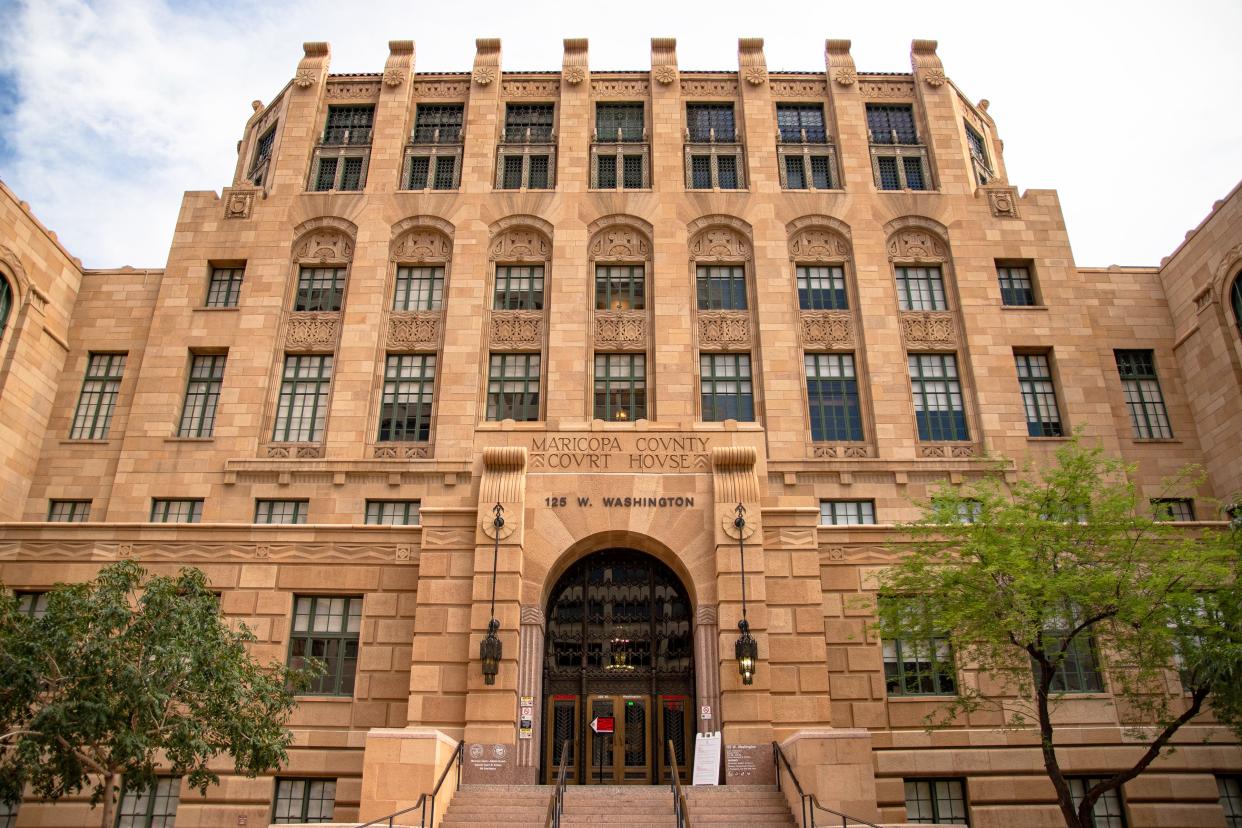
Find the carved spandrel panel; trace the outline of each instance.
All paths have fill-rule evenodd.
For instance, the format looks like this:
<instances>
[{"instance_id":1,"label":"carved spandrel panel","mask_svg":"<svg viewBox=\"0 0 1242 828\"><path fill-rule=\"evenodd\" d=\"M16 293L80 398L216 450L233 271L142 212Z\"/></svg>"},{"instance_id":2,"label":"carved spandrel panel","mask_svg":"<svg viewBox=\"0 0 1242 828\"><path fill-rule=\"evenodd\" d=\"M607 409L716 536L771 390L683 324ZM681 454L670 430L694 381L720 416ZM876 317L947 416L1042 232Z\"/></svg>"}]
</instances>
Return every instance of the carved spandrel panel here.
<instances>
[{"instance_id":1,"label":"carved spandrel panel","mask_svg":"<svg viewBox=\"0 0 1242 828\"><path fill-rule=\"evenodd\" d=\"M490 344L493 349L521 349L538 348L542 346L544 318L543 313L528 311L496 311L491 314L490 329Z\"/></svg>"},{"instance_id":2,"label":"carved spandrel panel","mask_svg":"<svg viewBox=\"0 0 1242 828\"><path fill-rule=\"evenodd\" d=\"M595 311L595 344L597 348L616 350L645 350L647 346L647 319L645 311Z\"/></svg>"},{"instance_id":3,"label":"carved spandrel panel","mask_svg":"<svg viewBox=\"0 0 1242 828\"><path fill-rule=\"evenodd\" d=\"M930 261L943 262L948 260L948 252L943 242L931 232L916 228L900 230L890 238L888 245L888 257L890 261Z\"/></svg>"},{"instance_id":4,"label":"carved spandrel panel","mask_svg":"<svg viewBox=\"0 0 1242 828\"><path fill-rule=\"evenodd\" d=\"M441 325L441 311L424 311L422 312L394 312L389 318L386 343L388 348L400 350L433 350L438 347Z\"/></svg>"},{"instance_id":5,"label":"carved spandrel panel","mask_svg":"<svg viewBox=\"0 0 1242 828\"><path fill-rule=\"evenodd\" d=\"M749 314L745 312L725 311L703 311L698 314L699 344L702 349L717 350L740 348L749 348L751 343L751 327Z\"/></svg>"},{"instance_id":6,"label":"carved spandrel panel","mask_svg":"<svg viewBox=\"0 0 1242 828\"><path fill-rule=\"evenodd\" d=\"M546 262L550 257L550 246L547 238L532 228L519 226L506 229L492 240L489 253L490 259L494 261L511 262Z\"/></svg>"},{"instance_id":7,"label":"carved spandrel panel","mask_svg":"<svg viewBox=\"0 0 1242 828\"><path fill-rule=\"evenodd\" d=\"M914 350L954 348L959 344L954 317L951 312L903 312L900 317L902 333L908 349Z\"/></svg>"},{"instance_id":8,"label":"carved spandrel panel","mask_svg":"<svg viewBox=\"0 0 1242 828\"><path fill-rule=\"evenodd\" d=\"M588 255L593 259L600 260L610 259L619 260L649 259L651 254L650 244L644 236L633 228L622 225L615 225L600 231L592 240Z\"/></svg>"},{"instance_id":9,"label":"carved spandrel panel","mask_svg":"<svg viewBox=\"0 0 1242 828\"><path fill-rule=\"evenodd\" d=\"M290 315L286 331L285 348L289 351L299 351L330 350L335 349L340 330L340 313L321 313L297 312Z\"/></svg>"},{"instance_id":10,"label":"carved spandrel panel","mask_svg":"<svg viewBox=\"0 0 1242 828\"><path fill-rule=\"evenodd\" d=\"M804 345L831 348L853 347L855 341L852 316L849 312L839 311L802 311L801 316L801 326Z\"/></svg>"},{"instance_id":11,"label":"carved spandrel panel","mask_svg":"<svg viewBox=\"0 0 1242 828\"><path fill-rule=\"evenodd\" d=\"M872 449L870 445L847 444L840 445L815 445L812 449L812 457L826 459L847 459L866 458L872 456Z\"/></svg>"}]
</instances>

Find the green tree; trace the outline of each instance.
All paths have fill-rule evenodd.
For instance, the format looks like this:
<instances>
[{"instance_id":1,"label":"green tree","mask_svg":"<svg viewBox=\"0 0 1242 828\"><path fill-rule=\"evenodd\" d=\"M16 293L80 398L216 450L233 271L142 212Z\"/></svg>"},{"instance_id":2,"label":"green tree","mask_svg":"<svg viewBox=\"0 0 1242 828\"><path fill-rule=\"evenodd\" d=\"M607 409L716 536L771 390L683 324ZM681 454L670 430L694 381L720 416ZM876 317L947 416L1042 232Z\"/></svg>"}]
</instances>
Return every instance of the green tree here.
<instances>
[{"instance_id":1,"label":"green tree","mask_svg":"<svg viewBox=\"0 0 1242 828\"><path fill-rule=\"evenodd\" d=\"M1242 595L1237 578L1241 550L1238 532L1190 531L1162 521L1129 481L1129 468L1075 439L1057 452L1055 462L1007 487L997 476L961 492L947 487L933 495L922 519L908 527L914 542L897 563L879 575L878 631L885 639L949 639L957 664L975 672L927 723L942 726L976 710L992 710L1008 728L1037 727L1045 771L1053 784L1068 828L1089 828L1098 798L1139 775L1169 746L1174 733L1208 706L1242 737ZM1091 689L1097 677L1114 696L1123 724L1141 748L1137 761L1092 786L1076 805L1058 757L1054 711L1072 690Z\"/></svg>"},{"instance_id":2,"label":"green tree","mask_svg":"<svg viewBox=\"0 0 1242 828\"><path fill-rule=\"evenodd\" d=\"M201 570L185 567L175 577L153 576L131 561L105 567L92 582L58 586L49 595L46 615L36 619L20 613L13 595L0 594L0 799L14 803L28 784L39 797L53 799L88 789L92 807L102 802L101 827L112 826L117 793L154 784L157 768L185 778L201 792L219 779L207 764L220 754L231 756L237 772L252 776L283 764L292 737L285 724L295 704L294 692L305 685L320 665L297 671L275 663L263 667L250 657L247 646L255 637L244 625L230 626L221 619L217 598Z\"/></svg>"}]
</instances>

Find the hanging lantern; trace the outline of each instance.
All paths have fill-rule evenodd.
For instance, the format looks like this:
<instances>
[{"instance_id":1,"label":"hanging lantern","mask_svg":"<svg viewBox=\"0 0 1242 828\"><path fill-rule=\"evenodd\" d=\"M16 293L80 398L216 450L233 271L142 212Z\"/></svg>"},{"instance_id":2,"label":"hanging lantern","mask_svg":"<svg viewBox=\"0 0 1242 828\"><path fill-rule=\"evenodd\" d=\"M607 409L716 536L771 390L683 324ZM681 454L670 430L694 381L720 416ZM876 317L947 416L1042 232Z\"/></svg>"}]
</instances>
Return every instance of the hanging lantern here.
<instances>
[{"instance_id":1,"label":"hanging lantern","mask_svg":"<svg viewBox=\"0 0 1242 828\"><path fill-rule=\"evenodd\" d=\"M494 685L498 673L499 665L502 655L502 643L496 634L500 623L493 617L489 623L487 636L480 643L480 660L482 664L482 671L486 685Z\"/></svg>"},{"instance_id":2,"label":"hanging lantern","mask_svg":"<svg viewBox=\"0 0 1242 828\"><path fill-rule=\"evenodd\" d=\"M758 659L758 650L757 641L750 635L748 622L744 619L738 622L741 634L736 642L735 653L743 685L752 685Z\"/></svg>"}]
</instances>

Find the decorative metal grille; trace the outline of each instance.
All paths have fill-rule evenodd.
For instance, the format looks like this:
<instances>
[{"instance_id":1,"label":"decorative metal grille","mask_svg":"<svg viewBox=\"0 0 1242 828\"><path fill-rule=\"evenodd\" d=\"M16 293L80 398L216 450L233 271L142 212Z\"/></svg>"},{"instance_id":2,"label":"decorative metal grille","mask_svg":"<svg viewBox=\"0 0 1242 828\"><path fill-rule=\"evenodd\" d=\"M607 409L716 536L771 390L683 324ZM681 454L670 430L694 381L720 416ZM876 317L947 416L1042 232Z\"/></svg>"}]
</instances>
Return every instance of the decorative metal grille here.
<instances>
[{"instance_id":1,"label":"decorative metal grille","mask_svg":"<svg viewBox=\"0 0 1242 828\"><path fill-rule=\"evenodd\" d=\"M317 694L353 696L363 601L361 597L321 596L296 596L295 611L289 661L291 667L299 668L309 656L322 660L326 669L312 684L307 692Z\"/></svg>"},{"instance_id":2,"label":"decorative metal grille","mask_svg":"<svg viewBox=\"0 0 1242 828\"><path fill-rule=\"evenodd\" d=\"M955 354L910 354L908 358L919 437L921 441L963 441L969 439L962 394L958 375Z\"/></svg>"},{"instance_id":3,"label":"decorative metal grille","mask_svg":"<svg viewBox=\"0 0 1242 828\"><path fill-rule=\"evenodd\" d=\"M506 104L506 114L504 140L508 143L533 143L550 142L553 137L554 114L555 108L554 104L511 104Z\"/></svg>"},{"instance_id":4,"label":"decorative metal grille","mask_svg":"<svg viewBox=\"0 0 1242 828\"><path fill-rule=\"evenodd\" d=\"M329 106L322 144L329 145L365 145L371 143L374 108L371 104L361 106Z\"/></svg>"},{"instance_id":5,"label":"decorative metal grille","mask_svg":"<svg viewBox=\"0 0 1242 828\"><path fill-rule=\"evenodd\" d=\"M70 433L70 439L106 439L118 395L126 360L126 354L108 354L90 353L82 389Z\"/></svg>"},{"instance_id":6,"label":"decorative metal grille","mask_svg":"<svg viewBox=\"0 0 1242 828\"><path fill-rule=\"evenodd\" d=\"M596 107L596 141L607 143L639 142L645 140L644 117L644 107L642 103L598 103Z\"/></svg>"},{"instance_id":7,"label":"decorative metal grille","mask_svg":"<svg viewBox=\"0 0 1242 828\"><path fill-rule=\"evenodd\" d=\"M1028 436L1063 436L1064 432L1060 417L1055 387L1052 380L1048 358L1046 354L1015 354L1015 360L1028 428Z\"/></svg>"},{"instance_id":8,"label":"decorative metal grille","mask_svg":"<svg viewBox=\"0 0 1242 828\"><path fill-rule=\"evenodd\" d=\"M750 358L749 354L717 353L719 354L700 354L701 418L705 421L720 421L731 419L750 422L755 420Z\"/></svg>"},{"instance_id":9,"label":"decorative metal grille","mask_svg":"<svg viewBox=\"0 0 1242 828\"><path fill-rule=\"evenodd\" d=\"M865 106L871 144L915 145L919 143L915 125L912 105L886 105L869 103Z\"/></svg>"},{"instance_id":10,"label":"decorative metal grille","mask_svg":"<svg viewBox=\"0 0 1242 828\"><path fill-rule=\"evenodd\" d=\"M436 364L436 355L392 354L387 356L379 420L378 441L404 441L425 442L429 440L434 397L434 383Z\"/></svg>"},{"instance_id":11,"label":"decorative metal grille","mask_svg":"<svg viewBox=\"0 0 1242 828\"><path fill-rule=\"evenodd\" d=\"M807 380L809 412L813 441L862 441L863 433L858 389L853 354L806 354L804 358Z\"/></svg>"},{"instance_id":12,"label":"decorative metal grille","mask_svg":"<svg viewBox=\"0 0 1242 828\"><path fill-rule=\"evenodd\" d=\"M416 109L415 124L412 134L412 142L424 144L461 143L463 136L464 104L420 104Z\"/></svg>"},{"instance_id":13,"label":"decorative metal grille","mask_svg":"<svg viewBox=\"0 0 1242 828\"><path fill-rule=\"evenodd\" d=\"M1115 350L1115 357L1135 437L1141 439L1169 439L1173 437L1154 364L1154 353L1150 350Z\"/></svg>"},{"instance_id":14,"label":"decorative metal grille","mask_svg":"<svg viewBox=\"0 0 1242 828\"><path fill-rule=\"evenodd\" d=\"M246 177L256 186L263 186L272 153L277 128L273 126L258 139L249 171Z\"/></svg>"},{"instance_id":15,"label":"decorative metal grille","mask_svg":"<svg viewBox=\"0 0 1242 828\"><path fill-rule=\"evenodd\" d=\"M179 437L209 437L213 435L214 423L227 357L223 355L192 355L186 393L178 433Z\"/></svg>"},{"instance_id":16,"label":"decorative metal grille","mask_svg":"<svg viewBox=\"0 0 1242 828\"><path fill-rule=\"evenodd\" d=\"M778 134L782 143L826 143L828 138L825 126L823 107L819 104L776 104Z\"/></svg>"},{"instance_id":17,"label":"decorative metal grille","mask_svg":"<svg viewBox=\"0 0 1242 828\"><path fill-rule=\"evenodd\" d=\"M731 103L688 103L686 107L687 125L689 141L697 143L732 142L736 140L734 109Z\"/></svg>"}]
</instances>

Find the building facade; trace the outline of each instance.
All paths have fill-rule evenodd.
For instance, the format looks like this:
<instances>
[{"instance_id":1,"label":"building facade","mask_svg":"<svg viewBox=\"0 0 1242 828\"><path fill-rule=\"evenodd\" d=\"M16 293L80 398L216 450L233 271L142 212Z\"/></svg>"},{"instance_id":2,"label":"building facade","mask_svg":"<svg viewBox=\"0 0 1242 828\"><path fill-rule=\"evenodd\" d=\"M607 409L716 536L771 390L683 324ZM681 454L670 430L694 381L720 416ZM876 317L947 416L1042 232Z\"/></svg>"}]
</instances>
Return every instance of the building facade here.
<instances>
[{"instance_id":1,"label":"building facade","mask_svg":"<svg viewBox=\"0 0 1242 828\"><path fill-rule=\"evenodd\" d=\"M892 525L918 516L918 500L943 487L1045 461L1074 429L1137 466L1135 483L1180 521L1217 521L1214 502L1242 490L1242 198L1235 189L1160 267L1077 268L1055 191L1011 187L987 101L971 103L946 75L933 41L913 41L910 74L858 72L846 41L827 40L824 73L770 71L759 39L741 39L735 73L680 69L673 39L652 39L650 71L592 72L585 40L567 40L560 72L502 72L499 40L480 40L471 73L415 73L413 42L393 41L382 73L330 75L328 44L309 43L290 83L246 123L230 187L185 195L165 269L85 270L6 188L0 207L0 579L37 613L41 591L127 557L160 572L191 564L208 572L226 616L254 629L262 659L325 658L329 672L298 705L290 764L273 777L226 777L203 798L173 781L122 816L138 824L228 825L376 818L413 803L464 740L464 782L546 783L567 740L571 780L656 783L670 776L663 746L672 741L682 773L693 763L695 733L721 731L727 785L771 783L775 740L822 803L870 820L1047 826L1059 819L1032 732L1003 730L985 713L930 735L921 723L958 679L926 647L872 639L858 601L903 543ZM1206 716L1181 732L1178 752L1123 788L1096 824L1224 826L1242 817L1242 749ZM1088 675L1065 707L1065 766L1084 779L1116 768L1137 754L1105 683ZM80 825L92 820L85 802L26 801L9 825ZM759 652L752 684L740 678L734 647L743 610ZM1162 482L1188 462L1207 469L1199 490L1169 494ZM493 680L479 657L493 619L501 650ZM614 717L616 733L600 737L586 728L593 717Z\"/></svg>"}]
</instances>

